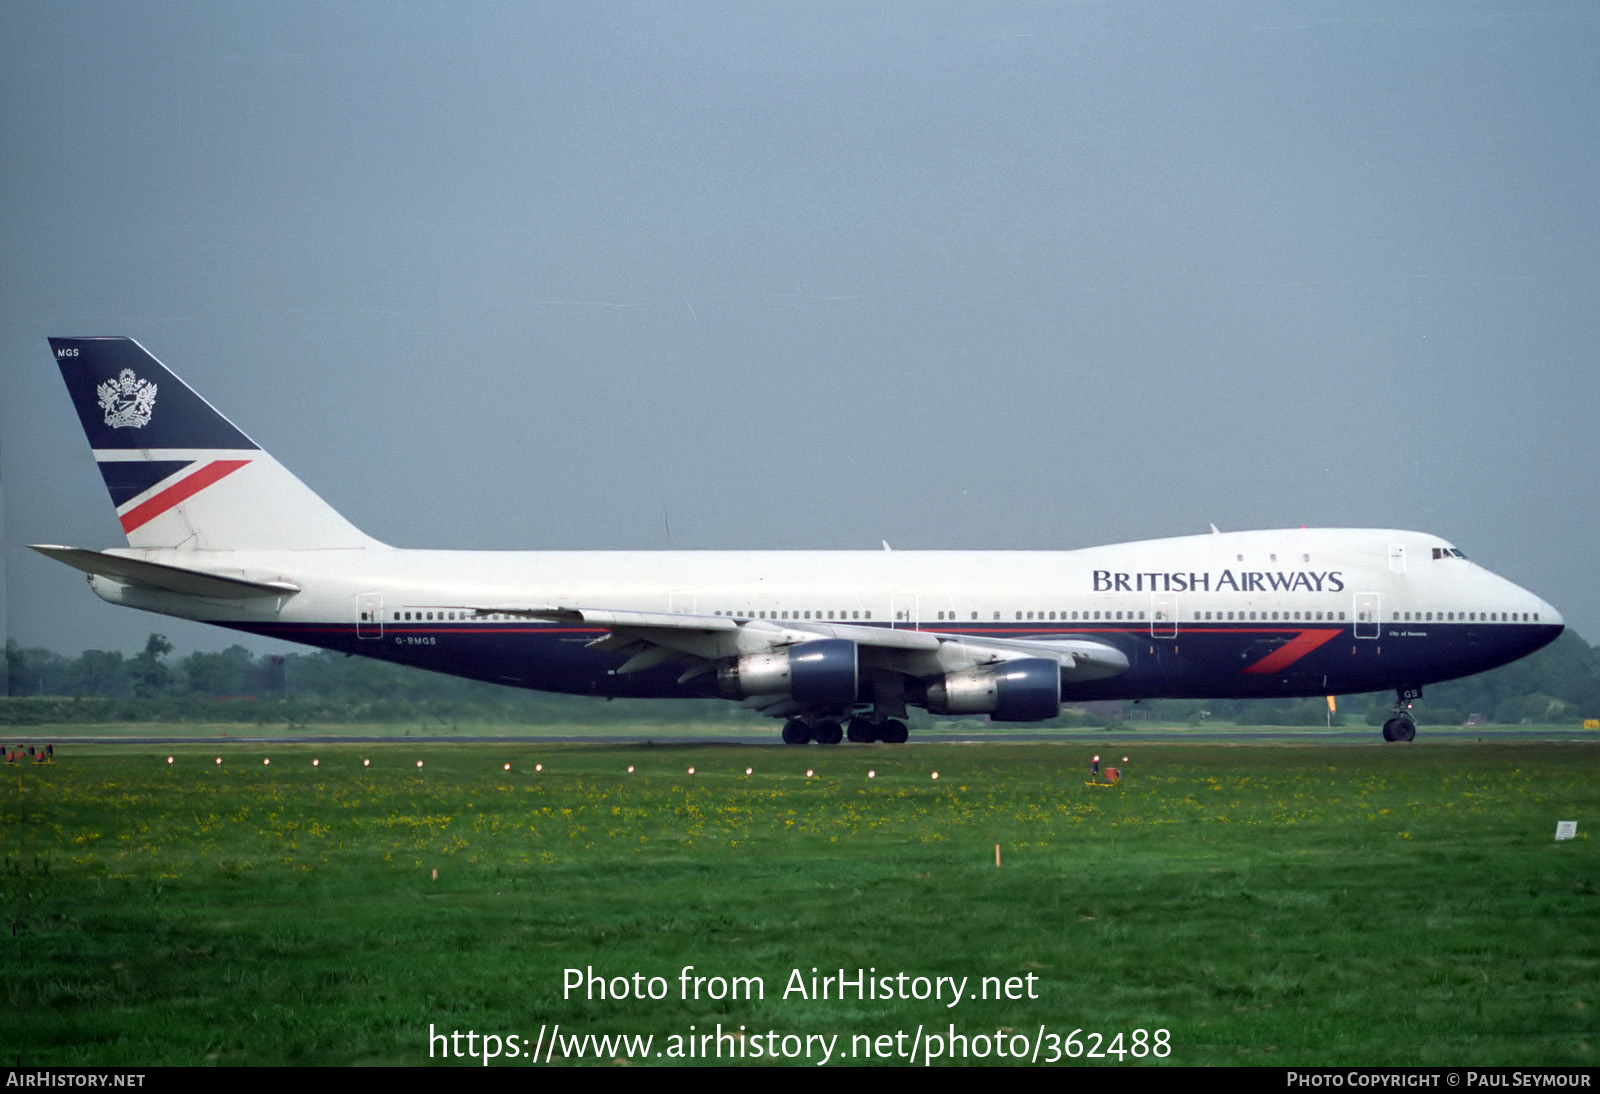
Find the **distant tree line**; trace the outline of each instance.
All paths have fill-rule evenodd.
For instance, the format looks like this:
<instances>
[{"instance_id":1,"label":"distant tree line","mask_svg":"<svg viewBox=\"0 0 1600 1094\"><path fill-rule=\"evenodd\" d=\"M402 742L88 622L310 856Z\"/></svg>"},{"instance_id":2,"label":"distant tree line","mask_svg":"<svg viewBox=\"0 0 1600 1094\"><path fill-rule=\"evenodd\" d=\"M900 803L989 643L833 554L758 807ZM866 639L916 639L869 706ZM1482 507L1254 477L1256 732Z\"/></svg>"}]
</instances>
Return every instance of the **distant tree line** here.
<instances>
[{"instance_id":1,"label":"distant tree line","mask_svg":"<svg viewBox=\"0 0 1600 1094\"><path fill-rule=\"evenodd\" d=\"M73 659L46 649L21 647L12 639L6 646L8 698L0 699L0 725L72 722L124 722L165 721L295 725L377 723L421 725L436 728L467 724L554 724L593 725L617 722L733 722L743 713L734 705L713 700L663 703L640 700L602 700L510 688L327 651L261 656L238 644L218 652L197 651L173 660L170 641L154 633L139 653L129 657L117 651L89 650Z\"/></svg>"},{"instance_id":2,"label":"distant tree line","mask_svg":"<svg viewBox=\"0 0 1600 1094\"><path fill-rule=\"evenodd\" d=\"M260 656L237 644L219 652L196 651L174 661L167 637L152 633L141 651L129 657L118 651L88 650L74 658L6 642L7 699L0 700L0 725L70 722L165 721L299 724L399 723L433 725L481 724L740 723L751 717L734 704L715 700L602 700L509 688L326 651ZM1569 630L1552 645L1516 663L1466 679L1428 686L1414 713L1422 724L1461 725L1470 719L1493 724L1571 724L1600 715L1600 651ZM1321 725L1329 719L1324 698L1297 700L1158 700L1124 704L1120 712L1097 703L1094 715L1067 712L1056 724L1074 726L1124 718L1198 723L1211 719L1248 725ZM1393 701L1392 693L1339 697L1337 723L1381 723Z\"/></svg>"}]
</instances>

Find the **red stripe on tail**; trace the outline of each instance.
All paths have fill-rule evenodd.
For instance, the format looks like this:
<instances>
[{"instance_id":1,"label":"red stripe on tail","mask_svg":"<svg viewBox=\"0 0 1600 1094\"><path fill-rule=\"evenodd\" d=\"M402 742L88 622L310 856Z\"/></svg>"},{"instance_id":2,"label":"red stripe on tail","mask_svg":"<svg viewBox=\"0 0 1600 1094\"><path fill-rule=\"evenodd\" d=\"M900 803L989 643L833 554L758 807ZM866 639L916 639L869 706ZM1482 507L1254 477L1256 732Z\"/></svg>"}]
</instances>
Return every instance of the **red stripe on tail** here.
<instances>
[{"instance_id":1,"label":"red stripe on tail","mask_svg":"<svg viewBox=\"0 0 1600 1094\"><path fill-rule=\"evenodd\" d=\"M120 520L125 533L130 533L252 461L246 460L216 460L120 516Z\"/></svg>"}]
</instances>

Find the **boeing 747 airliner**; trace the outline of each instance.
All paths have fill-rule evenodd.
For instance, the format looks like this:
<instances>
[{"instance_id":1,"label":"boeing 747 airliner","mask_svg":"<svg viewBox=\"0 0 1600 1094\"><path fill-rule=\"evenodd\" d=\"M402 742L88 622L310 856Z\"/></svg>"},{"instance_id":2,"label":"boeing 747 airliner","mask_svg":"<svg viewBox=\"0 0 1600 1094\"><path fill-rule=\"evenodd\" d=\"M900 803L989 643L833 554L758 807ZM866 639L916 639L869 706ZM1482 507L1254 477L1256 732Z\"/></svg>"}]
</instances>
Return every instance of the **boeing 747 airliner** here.
<instances>
[{"instance_id":1,"label":"boeing 747 airliner","mask_svg":"<svg viewBox=\"0 0 1600 1094\"><path fill-rule=\"evenodd\" d=\"M1398 699L1384 739L1411 740L1416 729L1408 708L1424 685L1505 665L1554 641L1564 624L1550 603L1475 564L1436 535L1392 530L1298 529L1220 533L1064 551L869 551L491 552L400 549L363 534L130 338L51 338L51 345L129 544L102 552L47 544L32 549L87 573L92 590L108 602L316 646L514 686L596 697L724 697L784 722L786 743L905 742L908 707L1017 723L1055 718L1066 703L1144 698L1301 697L1394 689Z\"/></svg>"}]
</instances>

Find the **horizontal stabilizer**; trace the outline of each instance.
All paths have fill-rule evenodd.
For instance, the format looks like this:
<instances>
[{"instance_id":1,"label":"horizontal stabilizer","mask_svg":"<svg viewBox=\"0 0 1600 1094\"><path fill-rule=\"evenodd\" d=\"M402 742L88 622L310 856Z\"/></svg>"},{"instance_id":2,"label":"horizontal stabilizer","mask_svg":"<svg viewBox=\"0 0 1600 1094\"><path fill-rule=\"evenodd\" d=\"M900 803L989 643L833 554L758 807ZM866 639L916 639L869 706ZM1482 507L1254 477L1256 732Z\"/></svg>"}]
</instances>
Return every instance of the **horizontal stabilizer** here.
<instances>
[{"instance_id":1,"label":"horizontal stabilizer","mask_svg":"<svg viewBox=\"0 0 1600 1094\"><path fill-rule=\"evenodd\" d=\"M289 596L299 592L299 586L283 580L262 580L222 575L168 564L158 563L65 546L49 545L30 545L31 549L81 571L127 584L186 595L227 599Z\"/></svg>"}]
</instances>

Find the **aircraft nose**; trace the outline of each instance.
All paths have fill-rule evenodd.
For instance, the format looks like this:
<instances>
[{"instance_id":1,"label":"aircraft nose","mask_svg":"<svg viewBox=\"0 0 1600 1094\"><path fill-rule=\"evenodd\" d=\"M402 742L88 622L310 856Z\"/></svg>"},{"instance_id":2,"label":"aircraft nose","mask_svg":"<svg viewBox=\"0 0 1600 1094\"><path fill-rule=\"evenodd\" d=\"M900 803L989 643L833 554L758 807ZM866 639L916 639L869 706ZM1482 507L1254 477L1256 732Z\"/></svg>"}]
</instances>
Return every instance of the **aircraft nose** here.
<instances>
[{"instance_id":1,"label":"aircraft nose","mask_svg":"<svg viewBox=\"0 0 1600 1094\"><path fill-rule=\"evenodd\" d=\"M1565 624L1564 617L1555 607L1548 602L1541 601L1540 618L1552 625L1563 628Z\"/></svg>"}]
</instances>

